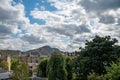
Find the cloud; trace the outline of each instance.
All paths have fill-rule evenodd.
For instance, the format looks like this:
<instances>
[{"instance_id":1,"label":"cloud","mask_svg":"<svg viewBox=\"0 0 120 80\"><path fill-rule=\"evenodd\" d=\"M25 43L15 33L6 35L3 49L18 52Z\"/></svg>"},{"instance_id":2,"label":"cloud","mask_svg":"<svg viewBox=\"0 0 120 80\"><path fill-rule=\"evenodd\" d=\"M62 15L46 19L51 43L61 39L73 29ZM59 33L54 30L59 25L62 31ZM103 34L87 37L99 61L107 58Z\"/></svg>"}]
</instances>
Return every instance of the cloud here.
<instances>
[{"instance_id":1,"label":"cloud","mask_svg":"<svg viewBox=\"0 0 120 80\"><path fill-rule=\"evenodd\" d=\"M26 50L38 48L45 45L50 45L50 46L58 48L64 51L73 51L77 49L81 46L84 46L85 40L89 40L93 39L95 35L100 35L102 36L109 35L116 38L120 41L120 35L119 37L120 31L120 26L119 28L120 22L120 1L118 0L47 0L47 3L50 3L52 7L56 8L57 9L52 11L47 10L47 6L42 6L37 2L34 9L30 11L30 14L26 13L25 9L29 8L24 5L23 6L24 0L20 3L16 3L12 0L1 0L0 7L0 41L1 49L11 49ZM25 15L30 15L30 17L32 17L32 20L40 20L45 21L45 23L40 25L36 23L30 24L30 22L31 18L27 18ZM17 38L12 38L12 34L17 35Z\"/></svg>"},{"instance_id":2,"label":"cloud","mask_svg":"<svg viewBox=\"0 0 120 80\"><path fill-rule=\"evenodd\" d=\"M119 17L117 21L118 25L120 25L120 19Z\"/></svg>"},{"instance_id":3,"label":"cloud","mask_svg":"<svg viewBox=\"0 0 120 80\"><path fill-rule=\"evenodd\" d=\"M87 25L83 24L82 25L70 24L61 24L58 26L59 25L55 25L58 27L47 27L47 31L53 33L58 33L60 35L65 35L71 37L72 37L77 34L88 33L90 32L89 26L88 28Z\"/></svg>"},{"instance_id":4,"label":"cloud","mask_svg":"<svg viewBox=\"0 0 120 80\"><path fill-rule=\"evenodd\" d=\"M58 10L52 12L50 11L45 11L47 10L42 11L38 9L35 8L32 12L31 10L31 14L30 14L33 18L43 20L46 22L44 26L40 26L41 28L40 32L41 30L45 30L44 31L42 34L40 33L37 34L41 34L44 38L46 41L47 39L47 44L48 44L54 47L60 48L62 50L69 50L73 49L73 50L77 49L79 44L75 44L73 40L74 40L75 35L80 35L88 33L88 34L91 33L91 29L89 23L87 22L88 20L88 16L86 14L85 10L80 6L75 3L77 2L71 1L73 2L69 1L65 1L64 3L64 0L62 1L52 0L52 1L50 0L50 2L53 2L53 6L57 8ZM69 46L72 45L73 45L73 47ZM80 45L82 43L81 41ZM58 45L62 44L61 45L61 46ZM66 4L68 5L63 5ZM68 3L70 4L67 4Z\"/></svg>"},{"instance_id":5,"label":"cloud","mask_svg":"<svg viewBox=\"0 0 120 80\"><path fill-rule=\"evenodd\" d=\"M57 22L61 21L61 19L62 17L56 14L49 11L40 11L39 9L35 8L33 11L32 10L30 15L34 18L37 19L41 19L46 21L47 23L46 24L52 20L53 21Z\"/></svg>"},{"instance_id":6,"label":"cloud","mask_svg":"<svg viewBox=\"0 0 120 80\"><path fill-rule=\"evenodd\" d=\"M26 28L26 25L29 24L29 19L25 17L24 6L24 5L20 3L16 4L13 0L1 0L0 5L0 41L3 41L1 42L0 43L1 47L0 49L15 49L22 50L22 46L21 44L25 42L23 41L22 40L18 38L19 39L12 39L12 35L18 34L19 33L23 31L18 27L20 26L25 28L22 29Z\"/></svg>"},{"instance_id":7,"label":"cloud","mask_svg":"<svg viewBox=\"0 0 120 80\"><path fill-rule=\"evenodd\" d=\"M101 16L100 19L100 23L108 24L112 24L115 23L115 18L113 16L103 15L105 16Z\"/></svg>"},{"instance_id":8,"label":"cloud","mask_svg":"<svg viewBox=\"0 0 120 80\"><path fill-rule=\"evenodd\" d=\"M24 12L24 6L21 4L20 3L15 5L16 6L12 6L12 0L5 0L7 1L1 0L0 7L0 31L1 35L0 33L1 36L5 36L8 35L6 36L10 35L9 36L12 34L17 34L15 33L19 32L18 27L16 26L21 25L22 25L26 23L27 22L29 22L29 20L23 16L25 15ZM2 35L3 33L4 35Z\"/></svg>"},{"instance_id":9,"label":"cloud","mask_svg":"<svg viewBox=\"0 0 120 80\"><path fill-rule=\"evenodd\" d=\"M80 0L79 3L85 10L85 11L89 13L90 14L86 14L90 17L88 18L94 18L98 17L99 18L99 22L105 24L112 24L116 23L116 19L119 18L120 13L118 13L118 12L120 8L120 3L119 5L120 1L120 0L113 0L115 1L111 0L104 0L106 1L102 0Z\"/></svg>"},{"instance_id":10,"label":"cloud","mask_svg":"<svg viewBox=\"0 0 120 80\"><path fill-rule=\"evenodd\" d=\"M27 41L31 44L41 44L42 42L42 44L46 42L46 40L44 38L40 37L37 35L37 36L30 34L26 34L22 36L21 39L25 40L23 41Z\"/></svg>"},{"instance_id":11,"label":"cloud","mask_svg":"<svg viewBox=\"0 0 120 80\"><path fill-rule=\"evenodd\" d=\"M0 24L0 35L3 36L7 35L8 34L12 34L12 31L10 27L2 24Z\"/></svg>"},{"instance_id":12,"label":"cloud","mask_svg":"<svg viewBox=\"0 0 120 80\"><path fill-rule=\"evenodd\" d=\"M82 0L78 3L80 4L88 11L96 11L94 12L99 11L105 11L111 9L118 9L120 6L119 2L120 4L120 0Z\"/></svg>"}]
</instances>

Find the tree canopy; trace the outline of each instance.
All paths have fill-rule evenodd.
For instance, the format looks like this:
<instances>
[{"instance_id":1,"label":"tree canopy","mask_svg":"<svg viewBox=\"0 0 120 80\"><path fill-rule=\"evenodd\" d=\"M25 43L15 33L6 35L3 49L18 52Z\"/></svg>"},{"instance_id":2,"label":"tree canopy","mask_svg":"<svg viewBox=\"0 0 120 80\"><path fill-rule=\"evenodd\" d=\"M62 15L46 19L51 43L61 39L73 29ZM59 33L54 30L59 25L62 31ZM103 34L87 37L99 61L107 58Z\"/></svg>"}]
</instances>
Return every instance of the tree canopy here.
<instances>
[{"instance_id":1,"label":"tree canopy","mask_svg":"<svg viewBox=\"0 0 120 80\"><path fill-rule=\"evenodd\" d=\"M7 61L3 61L1 62L0 63L0 67L4 68L8 68L8 64Z\"/></svg>"},{"instance_id":2,"label":"tree canopy","mask_svg":"<svg viewBox=\"0 0 120 80\"><path fill-rule=\"evenodd\" d=\"M55 52L53 53L52 54L50 60L49 58L48 67L48 80L67 80L67 74L65 68L65 62L63 56L60 54Z\"/></svg>"},{"instance_id":3,"label":"tree canopy","mask_svg":"<svg viewBox=\"0 0 120 80\"><path fill-rule=\"evenodd\" d=\"M113 62L117 62L118 57L119 59L120 53L118 48L120 47L115 44L118 42L115 38L111 38L110 36L100 37L101 36L96 36L95 38L90 41L86 41L85 46L84 48L80 48L80 50L81 51L75 52L79 55L76 60L76 64L75 64L77 68L78 69L74 72L79 76L77 77L82 78L81 80L87 80L85 79L84 79L81 77L87 78L87 75L91 72L93 71L99 75L105 74L106 72L104 65L105 66L111 66L109 65Z\"/></svg>"},{"instance_id":4,"label":"tree canopy","mask_svg":"<svg viewBox=\"0 0 120 80\"><path fill-rule=\"evenodd\" d=\"M12 58L11 61L11 68L12 70L16 69L19 64L19 63L18 59L14 58Z\"/></svg>"},{"instance_id":5,"label":"tree canopy","mask_svg":"<svg viewBox=\"0 0 120 80\"><path fill-rule=\"evenodd\" d=\"M47 77L47 71L48 59L45 59L41 60L41 61L39 65L38 64L38 69L37 76L42 77Z\"/></svg>"},{"instance_id":6,"label":"tree canopy","mask_svg":"<svg viewBox=\"0 0 120 80\"><path fill-rule=\"evenodd\" d=\"M72 59L70 57L66 57L65 60L65 68L67 72L67 80L73 80L73 76L72 67Z\"/></svg>"},{"instance_id":7,"label":"tree canopy","mask_svg":"<svg viewBox=\"0 0 120 80\"><path fill-rule=\"evenodd\" d=\"M12 79L15 80L29 80L29 72L27 64L24 62L20 64L15 67L15 69L13 69L13 74L11 75L13 75Z\"/></svg>"},{"instance_id":8,"label":"tree canopy","mask_svg":"<svg viewBox=\"0 0 120 80\"><path fill-rule=\"evenodd\" d=\"M110 67L108 66L105 67L107 72L107 74L105 74L105 77L109 80L120 80L120 61L117 63L115 63L113 62Z\"/></svg>"}]
</instances>

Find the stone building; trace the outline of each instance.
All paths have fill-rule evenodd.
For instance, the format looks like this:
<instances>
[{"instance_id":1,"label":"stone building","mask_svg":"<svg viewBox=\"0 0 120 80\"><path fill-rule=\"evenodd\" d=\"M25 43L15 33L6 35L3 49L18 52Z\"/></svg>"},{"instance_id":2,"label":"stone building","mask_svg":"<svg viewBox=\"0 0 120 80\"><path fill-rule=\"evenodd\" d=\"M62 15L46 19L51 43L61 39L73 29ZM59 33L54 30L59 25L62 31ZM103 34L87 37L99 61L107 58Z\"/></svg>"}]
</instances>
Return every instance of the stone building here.
<instances>
[{"instance_id":1,"label":"stone building","mask_svg":"<svg viewBox=\"0 0 120 80\"><path fill-rule=\"evenodd\" d=\"M63 56L68 56L73 58L77 56L78 55L74 52L69 53L71 52L65 52L64 51Z\"/></svg>"},{"instance_id":2,"label":"stone building","mask_svg":"<svg viewBox=\"0 0 120 80\"><path fill-rule=\"evenodd\" d=\"M47 58L47 56L33 55L31 53L27 54L22 54L20 52L18 57L19 63L24 62L26 62L28 64L29 70L32 72L33 78L35 74L36 76L37 68L40 62L43 58Z\"/></svg>"}]
</instances>

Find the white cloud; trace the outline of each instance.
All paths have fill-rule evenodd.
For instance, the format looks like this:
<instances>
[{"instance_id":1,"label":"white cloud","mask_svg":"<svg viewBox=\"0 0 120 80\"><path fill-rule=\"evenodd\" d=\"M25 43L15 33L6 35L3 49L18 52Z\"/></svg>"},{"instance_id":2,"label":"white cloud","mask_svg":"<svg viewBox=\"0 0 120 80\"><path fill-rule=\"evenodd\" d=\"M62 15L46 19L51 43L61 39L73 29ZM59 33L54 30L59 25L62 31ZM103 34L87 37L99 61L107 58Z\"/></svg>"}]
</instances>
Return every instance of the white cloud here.
<instances>
[{"instance_id":1,"label":"white cloud","mask_svg":"<svg viewBox=\"0 0 120 80\"><path fill-rule=\"evenodd\" d=\"M24 17L25 15L24 10L24 6L21 4L17 4L14 6L12 6L11 2L13 1L11 0L5 0L7 1L1 0L0 5L0 25L1 23L0 28L2 28L0 32L1 33L0 36L4 36L8 35L6 36L10 35L9 36L12 34L17 34L15 33L19 32L18 27L16 26L21 25L28 23L30 21L28 19ZM8 32L9 30L9 34ZM2 35L3 33L4 35ZM4 34L5 33L7 34Z\"/></svg>"},{"instance_id":2,"label":"white cloud","mask_svg":"<svg viewBox=\"0 0 120 80\"><path fill-rule=\"evenodd\" d=\"M49 34L53 34L53 36L55 36L55 41L60 41L60 39L56 38L59 35L63 35L70 38L70 40L68 40L68 44L64 44L64 41L63 44L66 45L66 49L70 50L70 48L75 49L79 47L78 45L83 45L83 41L84 43L86 39L91 39L96 35L102 35L100 36L107 35L116 36L118 35L115 35L120 33L116 33L116 30L114 29L118 28L118 27L115 25L119 23L118 17L120 14L118 13L119 11L119 4L117 5L114 4L114 6L106 5L110 3L110 4L114 2L112 0L108 1L98 0L99 1L91 0L84 0L86 1L80 0L49 0L49 2L52 2L52 6L56 7L59 10L51 12L49 11L45 11L35 10L31 11L31 16L33 16L33 18L40 19L42 19L46 21L45 27L43 29ZM111 28L113 28L111 32L109 29ZM120 2L117 0L114 3ZM56 34L58 35L56 37L55 33ZM102 7L102 3L104 3L103 5ZM76 35L78 36L80 37L76 37ZM56 46L59 45L58 43ZM99 12L102 11L101 13ZM118 29L118 31L117 32L120 30ZM53 44L55 44L54 42ZM70 46L71 45L73 46Z\"/></svg>"},{"instance_id":3,"label":"white cloud","mask_svg":"<svg viewBox=\"0 0 120 80\"><path fill-rule=\"evenodd\" d=\"M74 39L75 35L80 35L88 33L89 34L91 32L89 24L87 21L88 21L88 16L86 14L85 10L74 1L72 2L68 0L59 1L55 0L57 1L51 1L55 3L52 5L58 9L59 10L51 12L49 11L42 11L38 9L33 9L35 10L31 11L31 16L36 19L42 19L46 21L46 23L43 28L43 26L41 26L43 31L44 29L44 32L43 34L42 32L43 37L47 40L48 44L52 45L52 46L60 48L62 50L73 50L71 49L75 50L77 48L79 44L74 44ZM44 33L48 33L45 35ZM61 46L58 45L62 44L61 45ZM69 46L72 45L74 46ZM63 37L64 35L64 39ZM50 36L47 36L48 35Z\"/></svg>"},{"instance_id":4,"label":"white cloud","mask_svg":"<svg viewBox=\"0 0 120 80\"><path fill-rule=\"evenodd\" d=\"M41 20L45 21L45 24L41 25L37 24L38 23L30 24L29 19L25 17L25 7L22 3L16 4L16 2L14 6L10 5L12 0L1 0L0 7L0 41L1 39L0 45L3 46L1 49L12 49L27 50L37 48L44 45L49 45L53 47L59 48L64 51L68 50L70 51L78 49L80 46L84 46L85 39L90 40L96 35L100 35L102 36L106 35L110 35L120 40L120 35L119 37L120 31L120 5L118 4L119 0L114 0L116 1L110 0L105 0L107 1L101 0L52 0L48 0L48 2L50 2L52 6L56 8L58 10L52 11L47 11L43 5L39 10L40 4L36 3L36 7L31 11L30 15L35 19ZM15 39L11 39L10 35L22 32L22 30L18 29L19 25L23 28L22 29L26 30L26 33L23 33L19 34L19 38ZM113 6L109 5L113 3L114 3Z\"/></svg>"},{"instance_id":5,"label":"white cloud","mask_svg":"<svg viewBox=\"0 0 120 80\"><path fill-rule=\"evenodd\" d=\"M25 42L19 39L12 39L11 36L12 35L16 34L21 32L21 29L18 28L19 24L20 26L24 26L28 24L29 24L29 19L25 17L24 6L24 5L20 3L18 4L14 3L14 4L13 3L12 0L1 0L0 5L0 40L4 41L2 42L0 42L0 45L2 45L0 49L16 49L20 50L23 47L19 44L22 44L22 42ZM12 4L13 4L15 6L12 6Z\"/></svg>"}]
</instances>

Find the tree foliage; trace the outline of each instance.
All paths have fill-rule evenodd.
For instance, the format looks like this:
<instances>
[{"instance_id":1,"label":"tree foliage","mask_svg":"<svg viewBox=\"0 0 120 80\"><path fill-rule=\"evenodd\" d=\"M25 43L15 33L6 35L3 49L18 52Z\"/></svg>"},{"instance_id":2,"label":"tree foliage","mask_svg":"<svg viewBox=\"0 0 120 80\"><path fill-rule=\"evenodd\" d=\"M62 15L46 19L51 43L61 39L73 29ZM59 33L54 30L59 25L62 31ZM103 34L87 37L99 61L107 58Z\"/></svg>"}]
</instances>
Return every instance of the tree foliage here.
<instances>
[{"instance_id":1,"label":"tree foliage","mask_svg":"<svg viewBox=\"0 0 120 80\"><path fill-rule=\"evenodd\" d=\"M48 59L44 59L42 60L41 61L39 65L38 68L37 76L42 77L47 77L47 71Z\"/></svg>"},{"instance_id":2,"label":"tree foliage","mask_svg":"<svg viewBox=\"0 0 120 80\"><path fill-rule=\"evenodd\" d=\"M107 72L107 74L105 74L106 78L109 80L120 80L120 61L117 63L115 63L113 62L110 67L108 66L105 67Z\"/></svg>"},{"instance_id":3,"label":"tree foliage","mask_svg":"<svg viewBox=\"0 0 120 80\"><path fill-rule=\"evenodd\" d=\"M13 76L12 79L15 80L29 80L29 72L27 64L24 62L22 63L16 67L13 71L13 75L12 73Z\"/></svg>"},{"instance_id":4,"label":"tree foliage","mask_svg":"<svg viewBox=\"0 0 120 80\"><path fill-rule=\"evenodd\" d=\"M88 80L106 80L105 76L103 75L99 75L93 72L88 75Z\"/></svg>"},{"instance_id":5,"label":"tree foliage","mask_svg":"<svg viewBox=\"0 0 120 80\"><path fill-rule=\"evenodd\" d=\"M7 61L3 61L0 63L0 67L4 68L8 68L8 64Z\"/></svg>"},{"instance_id":6,"label":"tree foliage","mask_svg":"<svg viewBox=\"0 0 120 80\"><path fill-rule=\"evenodd\" d=\"M67 72L67 80L73 80L72 65L72 59L70 57L66 57L65 60L65 68Z\"/></svg>"},{"instance_id":7,"label":"tree foliage","mask_svg":"<svg viewBox=\"0 0 120 80\"><path fill-rule=\"evenodd\" d=\"M116 62L119 56L120 56L120 51L119 53L118 47L119 46L115 45L118 41L115 39L113 39L109 36L102 37L98 36L95 37L95 38L90 41L86 41L85 46L84 48L80 48L80 51L77 52L78 56L79 55L76 60L76 64L75 64L77 68L77 70L75 72L79 78L78 80L81 78L81 80L86 80L87 75L91 72L93 71L99 75L105 74L106 72L104 65L105 66L111 66L109 65L113 62Z\"/></svg>"},{"instance_id":8,"label":"tree foliage","mask_svg":"<svg viewBox=\"0 0 120 80\"><path fill-rule=\"evenodd\" d=\"M48 72L47 70L48 74L48 80L67 80L67 74L65 68L65 62L63 56L60 54L55 52L53 53L52 54L50 60L49 58L48 67Z\"/></svg>"},{"instance_id":9,"label":"tree foliage","mask_svg":"<svg viewBox=\"0 0 120 80\"><path fill-rule=\"evenodd\" d=\"M75 58L74 61L73 67L73 71L75 75L73 76L75 76L75 80L87 80L87 75L88 75L90 71L89 67L90 69L89 65L89 61L88 63L89 59L88 57L81 58L83 57L80 58Z\"/></svg>"},{"instance_id":10,"label":"tree foliage","mask_svg":"<svg viewBox=\"0 0 120 80\"><path fill-rule=\"evenodd\" d=\"M17 69L17 67L19 64L19 63L18 59L14 58L12 58L11 61L11 68L13 71L16 67Z\"/></svg>"}]
</instances>

